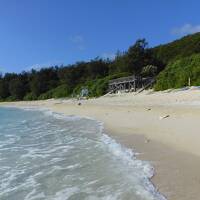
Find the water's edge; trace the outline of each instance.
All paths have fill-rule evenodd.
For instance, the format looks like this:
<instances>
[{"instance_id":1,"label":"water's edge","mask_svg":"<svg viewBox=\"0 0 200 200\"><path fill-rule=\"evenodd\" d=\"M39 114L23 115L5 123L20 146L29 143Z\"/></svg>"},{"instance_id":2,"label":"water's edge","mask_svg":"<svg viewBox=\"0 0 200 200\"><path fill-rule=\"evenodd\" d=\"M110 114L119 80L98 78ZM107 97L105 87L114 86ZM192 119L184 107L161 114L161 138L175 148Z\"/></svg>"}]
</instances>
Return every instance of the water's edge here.
<instances>
[{"instance_id":1,"label":"water's edge","mask_svg":"<svg viewBox=\"0 0 200 200\"><path fill-rule=\"evenodd\" d=\"M4 107L10 107L18 109L29 110L41 111L56 118L57 119L69 119L69 118L73 120L80 119L87 119L92 120L98 123L102 137L102 142L106 144L111 152L114 154L112 155L118 156L124 160L127 164L132 164L134 161L134 166L137 161L138 168L139 168L143 171L144 177L142 177L144 181L145 185L145 189L155 197L159 199L160 200L166 200L166 198L161 194L160 194L155 186L151 181L152 178L155 174L154 168L151 166L149 162L137 159L137 155L138 153L129 148L125 147L125 146L114 139L107 134L104 127L104 123L100 121L93 118L87 116L83 117L72 115L68 115L61 113L59 113L52 111L48 108L32 107L27 107L7 106L1 106Z\"/></svg>"}]
</instances>

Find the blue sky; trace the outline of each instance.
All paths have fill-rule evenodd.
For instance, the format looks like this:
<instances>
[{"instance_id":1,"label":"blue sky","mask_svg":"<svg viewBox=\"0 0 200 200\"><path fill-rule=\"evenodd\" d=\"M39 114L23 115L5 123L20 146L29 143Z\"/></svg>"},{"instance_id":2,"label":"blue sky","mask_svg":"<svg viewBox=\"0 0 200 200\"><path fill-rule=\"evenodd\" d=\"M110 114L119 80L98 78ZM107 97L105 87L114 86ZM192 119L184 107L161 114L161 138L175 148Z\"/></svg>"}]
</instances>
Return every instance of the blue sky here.
<instances>
[{"instance_id":1,"label":"blue sky","mask_svg":"<svg viewBox=\"0 0 200 200\"><path fill-rule=\"evenodd\" d=\"M150 46L153 46L171 41L185 35L200 31L200 14L199 16L200 1L196 0L97 0L0 0L0 71L9 72L19 72L23 70L28 70L33 67L42 67L57 64L69 64L77 61L88 60L98 56L105 57L112 57L117 50L125 50L139 38L146 38Z\"/></svg>"}]
</instances>

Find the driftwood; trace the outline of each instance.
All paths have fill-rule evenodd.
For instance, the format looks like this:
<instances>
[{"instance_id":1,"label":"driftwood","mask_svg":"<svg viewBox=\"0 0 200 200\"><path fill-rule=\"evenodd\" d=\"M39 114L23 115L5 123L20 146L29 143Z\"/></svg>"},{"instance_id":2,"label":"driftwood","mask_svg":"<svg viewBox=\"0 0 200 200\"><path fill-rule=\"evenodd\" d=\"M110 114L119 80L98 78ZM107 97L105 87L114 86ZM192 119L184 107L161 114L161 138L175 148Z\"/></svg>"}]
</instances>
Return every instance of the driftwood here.
<instances>
[{"instance_id":1,"label":"driftwood","mask_svg":"<svg viewBox=\"0 0 200 200\"><path fill-rule=\"evenodd\" d=\"M170 115L163 115L165 116L160 116L159 118L160 120L170 117Z\"/></svg>"}]
</instances>

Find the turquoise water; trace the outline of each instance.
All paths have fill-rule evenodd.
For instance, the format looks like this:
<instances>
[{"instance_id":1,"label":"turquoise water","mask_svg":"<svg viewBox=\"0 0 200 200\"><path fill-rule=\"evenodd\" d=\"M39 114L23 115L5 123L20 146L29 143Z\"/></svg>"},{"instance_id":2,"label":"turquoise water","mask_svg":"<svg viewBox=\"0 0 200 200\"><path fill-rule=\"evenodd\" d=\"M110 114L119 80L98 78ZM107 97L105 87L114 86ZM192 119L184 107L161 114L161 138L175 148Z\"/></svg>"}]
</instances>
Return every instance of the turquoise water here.
<instances>
[{"instance_id":1,"label":"turquoise water","mask_svg":"<svg viewBox=\"0 0 200 200\"><path fill-rule=\"evenodd\" d=\"M26 110L10 108L0 108L0 200L133 200L150 200L165 199L158 194L149 179L153 174L152 167L146 162L137 160L131 150L123 147L103 133L103 127L101 123L91 119L85 119L73 116L65 116L48 111Z\"/></svg>"}]
</instances>

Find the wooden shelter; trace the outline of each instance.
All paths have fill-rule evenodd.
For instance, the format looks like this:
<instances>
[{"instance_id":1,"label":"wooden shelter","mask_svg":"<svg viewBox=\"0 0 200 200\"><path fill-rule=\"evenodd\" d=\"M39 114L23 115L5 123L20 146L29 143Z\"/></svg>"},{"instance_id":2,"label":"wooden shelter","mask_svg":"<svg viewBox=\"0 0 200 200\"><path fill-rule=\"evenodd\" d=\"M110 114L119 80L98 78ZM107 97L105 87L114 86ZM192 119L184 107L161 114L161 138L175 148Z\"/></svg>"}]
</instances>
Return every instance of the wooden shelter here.
<instances>
[{"instance_id":1,"label":"wooden shelter","mask_svg":"<svg viewBox=\"0 0 200 200\"><path fill-rule=\"evenodd\" d=\"M151 77L147 77L143 78L141 76L137 76L133 75L133 76L124 77L115 79L109 81L109 89L108 87L109 93L115 93L119 91L132 92L137 92L135 91L146 89L148 87L152 86L153 82L154 84L155 79Z\"/></svg>"}]
</instances>

